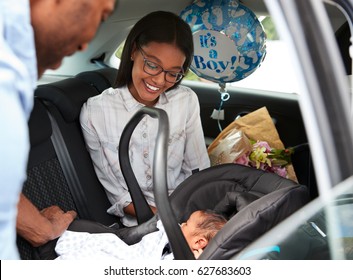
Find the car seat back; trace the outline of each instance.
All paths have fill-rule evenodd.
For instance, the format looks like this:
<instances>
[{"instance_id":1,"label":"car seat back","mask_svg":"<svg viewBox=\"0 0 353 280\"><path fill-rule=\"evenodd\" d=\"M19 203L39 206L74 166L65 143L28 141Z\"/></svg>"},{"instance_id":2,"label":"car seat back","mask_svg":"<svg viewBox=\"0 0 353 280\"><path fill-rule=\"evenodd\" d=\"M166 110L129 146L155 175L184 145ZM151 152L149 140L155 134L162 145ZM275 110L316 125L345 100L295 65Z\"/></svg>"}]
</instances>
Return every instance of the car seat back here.
<instances>
[{"instance_id":1,"label":"car seat back","mask_svg":"<svg viewBox=\"0 0 353 280\"><path fill-rule=\"evenodd\" d=\"M308 143L304 143L293 147L294 151L291 157L292 162L296 175L297 179L299 183L304 185L308 188L310 195L311 200L318 196L318 190L316 178L309 144Z\"/></svg>"},{"instance_id":2,"label":"car seat back","mask_svg":"<svg viewBox=\"0 0 353 280\"><path fill-rule=\"evenodd\" d=\"M84 79L70 78L57 82L38 86L35 92L35 103L29 121L30 142L31 146L29 156L27 172L28 176L23 188L23 192L40 210L52 205L57 205L64 210L75 210L80 218L96 221L108 226L119 221L115 216L107 214L106 210L110 207L110 203L97 177L89 154L84 141L79 122L79 116L82 104L90 97L100 93L93 84L97 84L101 87L110 87L111 85L101 72L97 74L93 71L86 74L90 77L96 77L91 84ZM20 253L22 259L35 259L35 250L22 238L18 237L18 245ZM111 69L110 74L115 73L116 69Z\"/></svg>"},{"instance_id":3,"label":"car seat back","mask_svg":"<svg viewBox=\"0 0 353 280\"><path fill-rule=\"evenodd\" d=\"M86 147L82 134L79 122L79 117L82 105L89 97L96 95L100 93L93 87L85 82L75 78L70 78L62 81L38 87L34 95L44 102L51 118L52 126L57 126L57 133L62 140L56 146L56 151L64 171L71 188L71 192L75 197L75 201L79 206L77 210L81 218L94 220L105 224L109 224L116 221L115 217L108 215L106 212L110 205L103 188L96 176L91 159ZM60 156L60 150L66 150L66 156Z\"/></svg>"},{"instance_id":4,"label":"car seat back","mask_svg":"<svg viewBox=\"0 0 353 280\"><path fill-rule=\"evenodd\" d=\"M69 210L73 210L77 211L77 209L72 196L51 140L52 130L51 124L45 107L43 103L36 98L29 122L30 144L31 145L27 168L27 178L22 190L23 194L40 210L53 205L57 205L65 211ZM36 258L34 248L25 240L18 236L17 243L21 259L32 259Z\"/></svg>"}]
</instances>

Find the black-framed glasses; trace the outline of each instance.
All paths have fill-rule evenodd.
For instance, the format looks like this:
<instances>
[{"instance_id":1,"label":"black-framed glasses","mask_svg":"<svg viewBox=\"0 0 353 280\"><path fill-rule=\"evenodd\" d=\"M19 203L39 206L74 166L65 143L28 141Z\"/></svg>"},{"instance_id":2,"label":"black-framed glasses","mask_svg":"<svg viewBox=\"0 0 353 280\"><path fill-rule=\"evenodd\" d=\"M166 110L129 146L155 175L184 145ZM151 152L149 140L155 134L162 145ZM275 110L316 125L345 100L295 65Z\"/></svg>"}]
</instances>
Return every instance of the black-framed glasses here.
<instances>
[{"instance_id":1,"label":"black-framed glasses","mask_svg":"<svg viewBox=\"0 0 353 280\"><path fill-rule=\"evenodd\" d=\"M154 76L158 75L163 72L164 72L165 76L165 81L166 81L170 83L176 83L180 81L184 76L184 73L176 71L174 71L164 70L163 67L158 64L147 59L144 54L143 50L139 47L138 46L139 51L140 51L144 61L144 65L143 68L144 72L152 76Z\"/></svg>"}]
</instances>

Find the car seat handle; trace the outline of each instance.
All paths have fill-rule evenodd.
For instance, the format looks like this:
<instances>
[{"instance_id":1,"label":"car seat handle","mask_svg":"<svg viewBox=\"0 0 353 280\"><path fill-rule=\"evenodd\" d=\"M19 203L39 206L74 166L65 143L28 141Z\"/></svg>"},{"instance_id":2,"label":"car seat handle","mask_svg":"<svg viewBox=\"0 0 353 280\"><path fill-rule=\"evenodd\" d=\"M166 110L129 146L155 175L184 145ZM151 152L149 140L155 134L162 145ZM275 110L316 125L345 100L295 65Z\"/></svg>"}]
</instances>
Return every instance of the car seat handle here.
<instances>
[{"instance_id":1,"label":"car seat handle","mask_svg":"<svg viewBox=\"0 0 353 280\"><path fill-rule=\"evenodd\" d=\"M188 260L195 259L193 254L190 249L182 232L171 206L168 192L167 173L167 157L169 133L169 122L167 113L164 110L155 108L148 108L153 110L154 117L158 119L159 123L154 154L153 172L154 194L159 215L166 232L174 255L174 259L179 260Z\"/></svg>"},{"instance_id":2,"label":"car seat handle","mask_svg":"<svg viewBox=\"0 0 353 280\"><path fill-rule=\"evenodd\" d=\"M186 241L170 204L167 179L167 156L169 132L169 122L167 113L164 110L152 107L145 106L136 112L124 129L120 142L119 149L119 158L123 174L128 172L128 180L133 177L137 183L131 184L130 182L128 185L131 195L142 195L146 205L150 209L145 199L133 173L129 159L128 152L128 146L130 138L134 129L143 117L147 115L158 120L158 128L154 153L153 172L153 189L158 213L167 234L173 253L175 259L180 260L186 260L195 259ZM134 203L134 197L133 201L136 211L141 206Z\"/></svg>"},{"instance_id":3,"label":"car seat handle","mask_svg":"<svg viewBox=\"0 0 353 280\"><path fill-rule=\"evenodd\" d=\"M136 217L138 224L141 224L151 219L154 215L154 214L147 202L138 183L134 173L131 166L129 155L129 145L132 134L135 128L143 117L145 115L144 110L141 110L136 113L129 121L124 128L122 132L119 144L119 159L121 171L126 183L131 196L132 202L134 206Z\"/></svg>"}]
</instances>

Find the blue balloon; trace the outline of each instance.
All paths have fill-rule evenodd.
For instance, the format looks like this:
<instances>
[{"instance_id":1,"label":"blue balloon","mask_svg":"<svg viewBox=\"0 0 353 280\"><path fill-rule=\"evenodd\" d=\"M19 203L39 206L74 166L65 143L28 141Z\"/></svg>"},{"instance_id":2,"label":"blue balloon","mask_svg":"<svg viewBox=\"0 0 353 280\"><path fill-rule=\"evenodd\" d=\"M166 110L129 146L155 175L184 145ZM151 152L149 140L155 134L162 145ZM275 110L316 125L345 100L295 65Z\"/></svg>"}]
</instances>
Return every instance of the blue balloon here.
<instances>
[{"instance_id":1,"label":"blue balloon","mask_svg":"<svg viewBox=\"0 0 353 280\"><path fill-rule=\"evenodd\" d=\"M190 26L193 34L194 48L194 56L193 61L190 67L192 71L201 77L221 84L231 82L242 80L254 72L261 64L266 54L266 35L262 26L255 14L250 9L243 5L237 0L199 0L190 5L183 10L180 15Z\"/></svg>"}]
</instances>

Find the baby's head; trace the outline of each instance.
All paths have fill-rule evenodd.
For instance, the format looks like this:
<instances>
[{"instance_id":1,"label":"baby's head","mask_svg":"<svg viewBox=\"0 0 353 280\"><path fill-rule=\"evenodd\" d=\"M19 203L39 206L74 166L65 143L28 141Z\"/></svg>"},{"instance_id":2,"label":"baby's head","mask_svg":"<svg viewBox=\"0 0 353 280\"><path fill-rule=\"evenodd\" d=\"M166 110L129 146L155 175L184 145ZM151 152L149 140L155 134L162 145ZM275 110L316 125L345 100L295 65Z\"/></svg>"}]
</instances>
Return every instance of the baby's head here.
<instances>
[{"instance_id":1,"label":"baby's head","mask_svg":"<svg viewBox=\"0 0 353 280\"><path fill-rule=\"evenodd\" d=\"M187 221L181 224L181 228L185 238L190 248L194 252L201 252L206 247L208 243L225 224L227 221L223 216L208 210L199 210L192 213Z\"/></svg>"}]
</instances>

